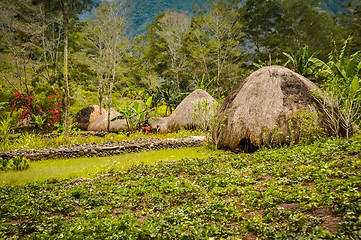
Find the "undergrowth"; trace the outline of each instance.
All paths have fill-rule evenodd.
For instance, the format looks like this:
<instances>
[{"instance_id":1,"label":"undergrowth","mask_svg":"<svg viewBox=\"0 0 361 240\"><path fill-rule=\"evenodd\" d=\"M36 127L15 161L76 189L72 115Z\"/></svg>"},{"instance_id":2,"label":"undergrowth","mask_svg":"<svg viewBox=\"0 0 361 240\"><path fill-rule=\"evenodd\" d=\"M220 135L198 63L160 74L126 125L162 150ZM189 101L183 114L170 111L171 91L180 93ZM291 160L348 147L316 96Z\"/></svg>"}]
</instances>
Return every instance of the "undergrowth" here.
<instances>
[{"instance_id":1,"label":"undergrowth","mask_svg":"<svg viewBox=\"0 0 361 240\"><path fill-rule=\"evenodd\" d=\"M309 145L298 145L276 149L258 151L252 154L228 155L203 159L188 158L178 161L146 165L141 164L124 171L117 171L92 181L70 186L65 184L70 180L52 180L20 186L8 186L0 188L0 238L57 239L83 239L87 238L100 239L268 239L361 239L361 138L356 137L348 140L336 139L317 141Z\"/></svg>"}]
</instances>

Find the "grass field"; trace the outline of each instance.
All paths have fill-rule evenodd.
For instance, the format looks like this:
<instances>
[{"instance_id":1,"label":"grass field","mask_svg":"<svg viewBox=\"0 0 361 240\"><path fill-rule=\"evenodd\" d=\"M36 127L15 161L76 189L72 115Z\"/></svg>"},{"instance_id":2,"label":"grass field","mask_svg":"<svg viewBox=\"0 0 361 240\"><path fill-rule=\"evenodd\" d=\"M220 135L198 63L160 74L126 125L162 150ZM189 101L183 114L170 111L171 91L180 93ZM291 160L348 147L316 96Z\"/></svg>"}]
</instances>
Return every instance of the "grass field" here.
<instances>
[{"instance_id":1,"label":"grass field","mask_svg":"<svg viewBox=\"0 0 361 240\"><path fill-rule=\"evenodd\" d=\"M70 179L60 180L53 179L48 181L0 187L0 239L7 239L200 239L361 239L361 138L356 137L351 139L328 139L317 141L308 145L298 145L275 149L264 149L251 154L231 154L221 155L217 153L210 157L200 159L191 157L185 159L151 164L139 164L124 170L112 171L104 177L95 177L93 181L71 185L67 184Z\"/></svg>"},{"instance_id":2,"label":"grass field","mask_svg":"<svg viewBox=\"0 0 361 240\"><path fill-rule=\"evenodd\" d=\"M167 149L156 151L150 151L119 155L107 157L91 158L60 159L36 161L31 162L29 170L23 171L16 171L0 172L0 185L7 185L24 184L39 181L44 181L50 179L69 179L83 177L92 178L101 173L127 169L138 164L150 164L158 162L163 162L179 160L185 158L205 158L216 155L218 153L201 147L194 147L196 148ZM219 155L223 151L218 151Z\"/></svg>"}]
</instances>

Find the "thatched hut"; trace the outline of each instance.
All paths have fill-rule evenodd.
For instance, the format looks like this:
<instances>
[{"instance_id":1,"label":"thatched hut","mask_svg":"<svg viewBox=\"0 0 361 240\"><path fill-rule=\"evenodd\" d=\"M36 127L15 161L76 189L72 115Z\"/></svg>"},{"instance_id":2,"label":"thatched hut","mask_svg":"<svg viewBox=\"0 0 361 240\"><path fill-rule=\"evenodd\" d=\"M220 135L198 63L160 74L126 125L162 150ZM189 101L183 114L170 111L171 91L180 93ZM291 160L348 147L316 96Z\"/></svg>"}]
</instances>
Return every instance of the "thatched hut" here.
<instances>
[{"instance_id":1,"label":"thatched hut","mask_svg":"<svg viewBox=\"0 0 361 240\"><path fill-rule=\"evenodd\" d=\"M108 111L106 111L106 113L98 117L95 121L90 124L89 125L87 130L90 131L100 132L103 131L107 131L108 117ZM110 125L110 132L117 132L123 130L127 130L127 124L125 119L119 119L117 120L112 122L111 120ZM110 119L111 119L120 115L120 113L115 110L111 108L110 111Z\"/></svg>"},{"instance_id":2,"label":"thatched hut","mask_svg":"<svg viewBox=\"0 0 361 240\"><path fill-rule=\"evenodd\" d=\"M100 115L100 111L98 110L100 109L98 105L90 105L82 109L76 114L72 120L73 124L75 122L79 123L77 124L77 128L78 128L82 130L87 130L88 126L97 119L102 113L103 115L106 111L103 107Z\"/></svg>"},{"instance_id":3,"label":"thatched hut","mask_svg":"<svg viewBox=\"0 0 361 240\"><path fill-rule=\"evenodd\" d=\"M214 98L205 91L198 88L185 98L177 107L174 111L169 118L168 125L168 130L172 131L177 130L181 128L188 129L193 129L198 128L202 124L201 119L194 119L194 111L195 107L199 103L206 101L209 103L208 108L207 114L210 114L212 119L213 115L215 111L214 105L218 102Z\"/></svg>"},{"instance_id":4,"label":"thatched hut","mask_svg":"<svg viewBox=\"0 0 361 240\"><path fill-rule=\"evenodd\" d=\"M216 114L217 124L213 130L212 139L219 147L234 150L252 151L261 145L275 144L280 145L298 141L302 137L308 134L322 134L329 135L333 134L333 128L325 113L323 115L324 109L315 98L314 92L322 95L321 90L313 83L304 77L284 67L278 66L271 66L262 68L253 73L236 87L223 102Z\"/></svg>"},{"instance_id":5,"label":"thatched hut","mask_svg":"<svg viewBox=\"0 0 361 240\"><path fill-rule=\"evenodd\" d=\"M156 129L157 125L161 126L160 127L161 132L163 133L168 131L168 125L169 117L164 117L162 118L154 118L149 120L149 124L151 125L153 129Z\"/></svg>"}]
</instances>

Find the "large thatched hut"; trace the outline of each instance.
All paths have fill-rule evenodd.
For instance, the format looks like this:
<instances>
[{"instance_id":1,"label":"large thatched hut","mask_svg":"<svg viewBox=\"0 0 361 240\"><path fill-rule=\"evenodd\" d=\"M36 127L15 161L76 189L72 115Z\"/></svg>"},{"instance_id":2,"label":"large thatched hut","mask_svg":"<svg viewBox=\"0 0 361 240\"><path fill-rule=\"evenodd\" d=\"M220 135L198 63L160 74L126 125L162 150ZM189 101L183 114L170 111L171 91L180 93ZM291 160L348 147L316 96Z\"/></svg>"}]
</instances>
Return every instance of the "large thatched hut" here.
<instances>
[{"instance_id":1,"label":"large thatched hut","mask_svg":"<svg viewBox=\"0 0 361 240\"><path fill-rule=\"evenodd\" d=\"M102 114L104 114L106 111L103 107L100 115L100 111L100 109L98 105L90 105L82 109L76 114L72 120L73 124L75 122L79 123L77 124L77 128L78 128L82 130L87 130L88 126L93 122Z\"/></svg>"},{"instance_id":2,"label":"large thatched hut","mask_svg":"<svg viewBox=\"0 0 361 240\"><path fill-rule=\"evenodd\" d=\"M213 140L220 148L230 149L234 151L240 150L249 151L255 150L259 145L280 144L286 144L292 141L297 142L300 138L309 134L323 134L330 135L334 133L329 120L324 112L324 109L315 98L315 93L322 95L321 90L313 83L304 77L284 67L278 66L271 66L262 68L253 73L236 87L223 102L216 114L217 120L217 124L212 134Z\"/></svg>"},{"instance_id":3,"label":"large thatched hut","mask_svg":"<svg viewBox=\"0 0 361 240\"><path fill-rule=\"evenodd\" d=\"M89 125L87 130L90 131L100 132L103 131L107 131L108 117L108 111L105 112L107 113L100 115L95 121L90 124ZM127 130L127 124L125 119L118 119L118 120L110 122L110 132L117 132L123 130ZM110 119L111 119L120 115L120 113L115 110L111 108L110 111Z\"/></svg>"},{"instance_id":4,"label":"large thatched hut","mask_svg":"<svg viewBox=\"0 0 361 240\"><path fill-rule=\"evenodd\" d=\"M215 110L214 105L218 102L214 98L205 91L198 88L185 98L177 107L174 111L169 118L168 123L168 130L172 131L177 130L181 128L188 129L193 129L201 126L201 119L194 119L194 110L198 103L205 101L209 102L207 114L212 114L212 109Z\"/></svg>"}]
</instances>

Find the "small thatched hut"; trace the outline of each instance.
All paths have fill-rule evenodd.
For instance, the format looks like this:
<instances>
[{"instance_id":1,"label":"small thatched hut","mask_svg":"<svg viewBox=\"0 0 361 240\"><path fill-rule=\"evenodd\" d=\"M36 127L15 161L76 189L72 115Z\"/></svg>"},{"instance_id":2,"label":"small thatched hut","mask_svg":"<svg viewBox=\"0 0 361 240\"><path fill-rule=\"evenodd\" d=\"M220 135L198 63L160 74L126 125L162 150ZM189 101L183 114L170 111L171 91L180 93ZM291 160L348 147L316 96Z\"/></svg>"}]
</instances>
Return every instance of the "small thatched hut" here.
<instances>
[{"instance_id":1,"label":"small thatched hut","mask_svg":"<svg viewBox=\"0 0 361 240\"><path fill-rule=\"evenodd\" d=\"M153 129L156 129L156 126L159 125L160 127L161 132L163 133L168 131L168 125L169 117L166 117L162 118L157 118L151 119L149 120L149 124L151 125Z\"/></svg>"},{"instance_id":2,"label":"small thatched hut","mask_svg":"<svg viewBox=\"0 0 361 240\"><path fill-rule=\"evenodd\" d=\"M75 122L79 123L77 124L77 128L78 128L82 130L87 130L88 126L93 122L102 114L103 114L107 111L103 108L102 107L102 112L100 115L99 107L98 105L90 105L82 109L76 114L72 120L73 124Z\"/></svg>"},{"instance_id":3,"label":"small thatched hut","mask_svg":"<svg viewBox=\"0 0 361 240\"><path fill-rule=\"evenodd\" d=\"M322 95L321 90L313 83L304 77L284 67L278 66L271 66L262 68L253 73L236 87L223 102L216 114L217 120L217 124L212 134L213 140L219 147L234 150L254 151L259 145L280 144L286 144L292 141L297 141L306 134L320 134L321 128L323 133L330 136L333 132L332 127L329 120L324 112L323 108L315 98L313 92Z\"/></svg>"},{"instance_id":4,"label":"small thatched hut","mask_svg":"<svg viewBox=\"0 0 361 240\"><path fill-rule=\"evenodd\" d=\"M199 103L206 101L209 103L207 114L213 115L215 111L214 105L218 102L214 98L205 91L198 88L185 98L177 107L174 111L169 118L168 125L168 130L172 131L177 130L181 128L188 129L193 129L198 127L202 124L200 119L193 119L195 106Z\"/></svg>"},{"instance_id":5,"label":"small thatched hut","mask_svg":"<svg viewBox=\"0 0 361 240\"><path fill-rule=\"evenodd\" d=\"M106 111L106 113L98 117L95 121L90 124L89 125L87 130L90 131L100 132L103 131L107 131L108 117L108 111ZM110 125L110 132L117 132L121 130L127 130L127 124L125 119L119 119L117 120L112 122L111 120ZM111 108L110 111L110 119L120 115L120 113L115 110Z\"/></svg>"}]
</instances>

